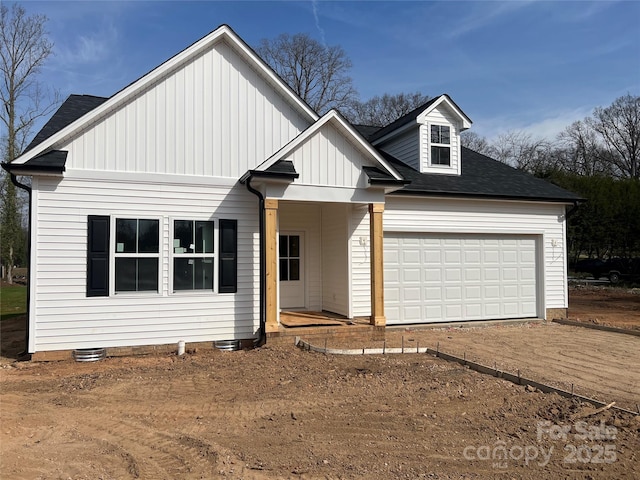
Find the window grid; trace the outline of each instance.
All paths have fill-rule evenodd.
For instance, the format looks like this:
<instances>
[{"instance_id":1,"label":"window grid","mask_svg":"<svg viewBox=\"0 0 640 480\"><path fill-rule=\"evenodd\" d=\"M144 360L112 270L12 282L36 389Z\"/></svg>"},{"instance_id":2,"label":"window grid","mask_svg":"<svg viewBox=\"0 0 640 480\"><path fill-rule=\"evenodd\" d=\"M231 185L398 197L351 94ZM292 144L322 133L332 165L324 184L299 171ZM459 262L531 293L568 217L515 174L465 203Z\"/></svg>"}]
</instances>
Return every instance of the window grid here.
<instances>
[{"instance_id":1,"label":"window grid","mask_svg":"<svg viewBox=\"0 0 640 480\"><path fill-rule=\"evenodd\" d=\"M156 219L115 218L115 234L114 257L115 270L114 289L115 293L146 292L159 293L159 268L160 252L159 248L160 234L160 221Z\"/></svg>"},{"instance_id":2,"label":"window grid","mask_svg":"<svg viewBox=\"0 0 640 480\"><path fill-rule=\"evenodd\" d=\"M431 165L446 166L450 166L451 162L451 134L450 127L445 125L430 125L430 141L431 145L430 149L431 157Z\"/></svg>"},{"instance_id":3,"label":"window grid","mask_svg":"<svg viewBox=\"0 0 640 480\"><path fill-rule=\"evenodd\" d=\"M207 221L175 219L173 223L173 239L172 252L173 262L172 289L174 293L178 291L213 291L215 286L215 248L214 244L215 234L215 221Z\"/></svg>"}]
</instances>

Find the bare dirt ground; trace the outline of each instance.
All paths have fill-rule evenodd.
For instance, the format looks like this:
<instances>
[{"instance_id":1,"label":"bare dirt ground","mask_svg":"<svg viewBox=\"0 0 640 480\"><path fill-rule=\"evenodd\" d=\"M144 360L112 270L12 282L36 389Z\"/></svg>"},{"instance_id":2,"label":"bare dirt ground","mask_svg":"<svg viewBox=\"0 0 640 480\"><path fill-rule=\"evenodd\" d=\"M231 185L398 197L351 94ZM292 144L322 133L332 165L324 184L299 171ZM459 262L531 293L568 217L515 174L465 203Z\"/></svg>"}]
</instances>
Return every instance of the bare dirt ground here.
<instances>
[{"instance_id":1,"label":"bare dirt ground","mask_svg":"<svg viewBox=\"0 0 640 480\"><path fill-rule=\"evenodd\" d=\"M181 357L173 355L115 358L93 363L58 362L50 363L15 362L10 356L20 348L18 319L2 325L2 362L0 373L0 479L194 479L227 478L252 479L292 478L441 479L503 478L514 479L563 478L640 478L640 417L611 410L588 416L595 408L575 400L533 391L424 354L357 356L333 356L301 351L292 345L267 347L247 352L196 351ZM485 328L390 332L386 344L420 342L421 347L438 342L442 350L461 350L513 367L564 385L570 377L579 385L590 375L594 391L585 392L630 408L638 397L640 337L558 325L531 324ZM610 302L610 312L618 312L616 302Z\"/></svg>"},{"instance_id":2,"label":"bare dirt ground","mask_svg":"<svg viewBox=\"0 0 640 480\"><path fill-rule=\"evenodd\" d=\"M640 330L640 288L626 289L603 286L577 285L570 288L569 317L570 319L588 323L631 329Z\"/></svg>"}]
</instances>

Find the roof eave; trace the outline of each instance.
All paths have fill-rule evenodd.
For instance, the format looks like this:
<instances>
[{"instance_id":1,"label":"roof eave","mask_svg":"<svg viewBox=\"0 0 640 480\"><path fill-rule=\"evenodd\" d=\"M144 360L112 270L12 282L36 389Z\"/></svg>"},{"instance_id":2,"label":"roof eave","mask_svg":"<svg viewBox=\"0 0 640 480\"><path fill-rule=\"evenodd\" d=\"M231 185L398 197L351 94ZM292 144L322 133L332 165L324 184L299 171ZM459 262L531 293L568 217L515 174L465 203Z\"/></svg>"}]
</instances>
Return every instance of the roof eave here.
<instances>
[{"instance_id":1,"label":"roof eave","mask_svg":"<svg viewBox=\"0 0 640 480\"><path fill-rule=\"evenodd\" d=\"M582 198L552 197L548 197L532 196L528 197L512 195L484 194L469 192L451 192L429 191L411 190L402 189L392 193L399 195L406 196L435 197L467 199L468 198L494 200L519 201L541 202L550 203L560 203L572 205L577 203L581 203L586 200Z\"/></svg>"},{"instance_id":2,"label":"roof eave","mask_svg":"<svg viewBox=\"0 0 640 480\"><path fill-rule=\"evenodd\" d=\"M239 180L240 184L245 184L250 177L258 179L275 180L283 180L291 182L299 178L299 173L291 173L279 172L256 170L248 170Z\"/></svg>"}]
</instances>

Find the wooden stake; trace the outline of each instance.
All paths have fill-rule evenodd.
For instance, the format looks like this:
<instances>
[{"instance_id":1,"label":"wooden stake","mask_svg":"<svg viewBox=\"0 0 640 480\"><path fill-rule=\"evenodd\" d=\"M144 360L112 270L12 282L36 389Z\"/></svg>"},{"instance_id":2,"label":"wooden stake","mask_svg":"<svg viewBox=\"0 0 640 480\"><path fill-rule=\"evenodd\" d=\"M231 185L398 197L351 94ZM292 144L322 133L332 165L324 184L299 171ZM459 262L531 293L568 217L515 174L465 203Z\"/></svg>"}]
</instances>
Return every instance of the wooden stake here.
<instances>
[{"instance_id":1,"label":"wooden stake","mask_svg":"<svg viewBox=\"0 0 640 480\"><path fill-rule=\"evenodd\" d=\"M574 415L571 417L573 420L587 417L600 413L609 409L614 406L616 403L615 401L609 404L590 412L579 414Z\"/></svg>"}]
</instances>

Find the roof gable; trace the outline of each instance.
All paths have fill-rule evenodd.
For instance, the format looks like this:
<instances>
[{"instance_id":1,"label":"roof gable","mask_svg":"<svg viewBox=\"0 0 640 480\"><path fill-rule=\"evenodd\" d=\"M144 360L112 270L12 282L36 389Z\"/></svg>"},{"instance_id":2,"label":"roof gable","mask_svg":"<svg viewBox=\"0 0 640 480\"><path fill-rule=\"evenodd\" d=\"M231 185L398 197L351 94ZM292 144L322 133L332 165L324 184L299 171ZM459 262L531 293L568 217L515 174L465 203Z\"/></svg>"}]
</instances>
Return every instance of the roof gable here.
<instances>
[{"instance_id":1,"label":"roof gable","mask_svg":"<svg viewBox=\"0 0 640 480\"><path fill-rule=\"evenodd\" d=\"M281 160L291 160L301 176L301 183L311 182L315 183L319 181L318 175L312 175L325 169L327 173L325 180L332 184L344 183L344 185L356 186L357 181L347 179L350 174L346 173L340 178L341 172L351 172L351 177L355 175L362 179L363 167L373 167L378 169L393 181L403 181L402 176L385 160L383 156L366 141L354 127L349 124L336 110L331 110L311 126L273 155L258 167L256 171L266 171ZM352 163L347 168L346 162Z\"/></svg>"},{"instance_id":2,"label":"roof gable","mask_svg":"<svg viewBox=\"0 0 640 480\"><path fill-rule=\"evenodd\" d=\"M470 128L472 123L468 116L458 107L448 95L444 94L439 97L419 114L415 120L419 123L424 123L424 121L429 115L432 112L436 109L444 107L448 110L461 121L462 130Z\"/></svg>"},{"instance_id":3,"label":"roof gable","mask_svg":"<svg viewBox=\"0 0 640 480\"><path fill-rule=\"evenodd\" d=\"M418 124L423 123L425 117L436 108L439 106L445 106L451 110L454 114L460 118L463 129L470 128L472 122L446 93L432 99L386 126L376 131L370 135L369 140L374 145L378 144L394 136L403 132L407 129L418 126Z\"/></svg>"},{"instance_id":4,"label":"roof gable","mask_svg":"<svg viewBox=\"0 0 640 480\"><path fill-rule=\"evenodd\" d=\"M135 98L155 83L164 77L178 70L192 59L205 52L215 44L222 41L227 42L269 82L292 105L297 109L300 114L312 121L318 120L317 114L298 96L286 84L229 26L223 25L118 92L108 99L88 109L79 117L72 120L62 128L52 133L46 138L41 138L50 132L41 130L42 135L30 143L30 148L13 162L22 163L53 147L60 142L103 118Z\"/></svg>"}]
</instances>

